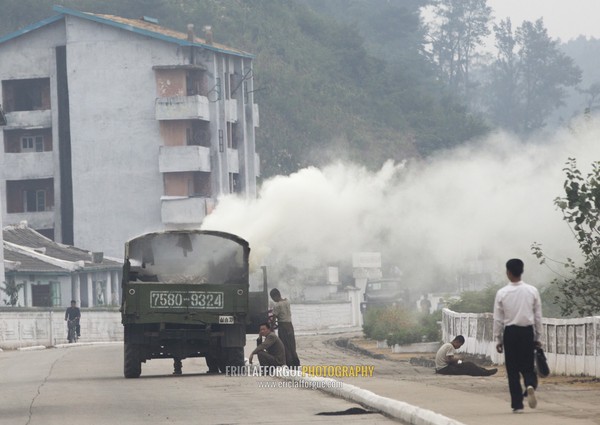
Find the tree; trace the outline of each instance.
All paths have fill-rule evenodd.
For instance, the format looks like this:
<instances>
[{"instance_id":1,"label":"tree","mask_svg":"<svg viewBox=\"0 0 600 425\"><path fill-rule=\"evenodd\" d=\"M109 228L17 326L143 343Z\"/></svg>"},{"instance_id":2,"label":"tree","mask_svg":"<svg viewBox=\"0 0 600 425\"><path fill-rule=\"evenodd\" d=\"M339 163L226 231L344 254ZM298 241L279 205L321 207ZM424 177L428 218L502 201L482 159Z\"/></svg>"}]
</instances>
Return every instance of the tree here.
<instances>
[{"instance_id":1,"label":"tree","mask_svg":"<svg viewBox=\"0 0 600 425\"><path fill-rule=\"evenodd\" d=\"M476 54L476 48L484 44L484 40L490 33L489 24L491 20L492 9L487 5L487 0L440 0L433 9L438 21L430 32L432 53L440 75L447 83L454 95L463 95L469 100L470 82L470 69Z\"/></svg>"},{"instance_id":2,"label":"tree","mask_svg":"<svg viewBox=\"0 0 600 425\"><path fill-rule=\"evenodd\" d=\"M559 50L558 42L550 38L543 23L543 19L539 19L534 23L526 21L513 33L510 20L506 19L494 27L498 57L491 67L491 80L487 88L489 117L491 121L519 134L526 135L545 126L546 116L563 104L566 95L565 87L576 86L581 80L581 71L574 63L572 59Z\"/></svg>"},{"instance_id":3,"label":"tree","mask_svg":"<svg viewBox=\"0 0 600 425\"><path fill-rule=\"evenodd\" d=\"M557 278L552 282L560 288L561 296L556 298L556 302L560 304L562 313L566 315L576 312L581 315L594 315L600 313L600 161L592 162L592 171L584 178L578 167L574 158L569 158L565 168L566 178L564 184L565 196L556 198L554 203L563 214L563 219L568 223L579 246L583 257L583 265L577 265L572 259L568 258L562 263L566 272L566 276ZM548 265L548 261L556 262L545 255L540 244L534 243L531 248L535 256L540 259L540 263Z\"/></svg>"},{"instance_id":4,"label":"tree","mask_svg":"<svg viewBox=\"0 0 600 425\"><path fill-rule=\"evenodd\" d=\"M518 101L517 83L518 79L517 56L515 50L516 43L510 19L506 19L493 27L496 41L495 45L498 50L497 58L495 62L491 67L491 86L487 91L492 95L488 98L489 110L490 116L494 117L494 122L498 125L504 128L511 128L518 120L518 110L514 106Z\"/></svg>"},{"instance_id":5,"label":"tree","mask_svg":"<svg viewBox=\"0 0 600 425\"><path fill-rule=\"evenodd\" d=\"M4 282L4 287L0 287L1 290L8 296L8 300L4 300L5 304L13 307L17 305L19 293L21 289L24 285L23 283L18 284L11 278L8 282Z\"/></svg>"}]
</instances>

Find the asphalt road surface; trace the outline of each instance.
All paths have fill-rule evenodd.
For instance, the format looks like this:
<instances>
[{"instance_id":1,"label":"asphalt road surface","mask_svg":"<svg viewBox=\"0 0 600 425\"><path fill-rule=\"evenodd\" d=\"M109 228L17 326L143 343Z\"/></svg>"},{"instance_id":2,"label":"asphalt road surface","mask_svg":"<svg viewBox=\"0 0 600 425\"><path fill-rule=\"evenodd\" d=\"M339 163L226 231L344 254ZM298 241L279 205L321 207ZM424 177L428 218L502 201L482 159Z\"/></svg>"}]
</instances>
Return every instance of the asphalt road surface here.
<instances>
[{"instance_id":1,"label":"asphalt road surface","mask_svg":"<svg viewBox=\"0 0 600 425\"><path fill-rule=\"evenodd\" d=\"M350 415L323 416L318 414L324 412L339 412L361 407L313 389L283 388L279 387L263 388L283 381L266 377L229 377L221 375L207 375L204 359L184 359L184 375L172 376L172 360L151 360L144 364L140 379L124 379L122 373L123 345L116 344L73 346L66 348L52 348L36 351L5 351L0 353L0 424L14 425L125 424L302 424L310 423L345 424L377 424L398 423L377 413Z\"/></svg>"}]
</instances>

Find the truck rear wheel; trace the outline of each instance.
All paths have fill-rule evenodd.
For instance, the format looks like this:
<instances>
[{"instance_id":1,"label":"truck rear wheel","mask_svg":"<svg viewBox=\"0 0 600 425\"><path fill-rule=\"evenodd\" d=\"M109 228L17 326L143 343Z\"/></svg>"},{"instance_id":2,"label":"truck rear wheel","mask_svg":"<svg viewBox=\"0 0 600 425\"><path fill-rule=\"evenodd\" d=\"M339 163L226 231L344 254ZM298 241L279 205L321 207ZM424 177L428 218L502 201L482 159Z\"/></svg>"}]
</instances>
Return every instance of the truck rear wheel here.
<instances>
[{"instance_id":1,"label":"truck rear wheel","mask_svg":"<svg viewBox=\"0 0 600 425\"><path fill-rule=\"evenodd\" d=\"M138 345L126 342L124 345L124 374L125 378L138 378L141 374L141 368L140 349Z\"/></svg>"},{"instance_id":2,"label":"truck rear wheel","mask_svg":"<svg viewBox=\"0 0 600 425\"><path fill-rule=\"evenodd\" d=\"M244 347L231 347L227 348L223 348L223 354L225 359L226 365L231 366L244 366L245 364L244 351Z\"/></svg>"}]
</instances>

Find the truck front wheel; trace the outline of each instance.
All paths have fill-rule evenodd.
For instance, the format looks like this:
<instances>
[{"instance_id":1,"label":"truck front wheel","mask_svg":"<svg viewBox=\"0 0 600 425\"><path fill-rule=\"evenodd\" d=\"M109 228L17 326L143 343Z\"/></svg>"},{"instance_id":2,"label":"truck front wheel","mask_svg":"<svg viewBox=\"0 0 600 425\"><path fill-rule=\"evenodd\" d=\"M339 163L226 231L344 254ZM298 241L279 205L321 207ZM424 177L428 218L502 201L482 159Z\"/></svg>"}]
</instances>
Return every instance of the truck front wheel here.
<instances>
[{"instance_id":1,"label":"truck front wheel","mask_svg":"<svg viewBox=\"0 0 600 425\"><path fill-rule=\"evenodd\" d=\"M124 347L124 374L125 378L138 378L141 374L141 368L140 349L138 345L130 343L125 342Z\"/></svg>"}]
</instances>

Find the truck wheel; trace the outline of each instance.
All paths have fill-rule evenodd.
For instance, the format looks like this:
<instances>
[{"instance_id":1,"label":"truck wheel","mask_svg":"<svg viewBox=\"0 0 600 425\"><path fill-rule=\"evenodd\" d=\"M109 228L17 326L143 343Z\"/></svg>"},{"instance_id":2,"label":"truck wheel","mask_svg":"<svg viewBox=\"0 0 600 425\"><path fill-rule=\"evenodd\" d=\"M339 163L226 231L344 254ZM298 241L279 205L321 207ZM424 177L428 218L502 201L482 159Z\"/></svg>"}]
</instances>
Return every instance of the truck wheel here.
<instances>
[{"instance_id":1,"label":"truck wheel","mask_svg":"<svg viewBox=\"0 0 600 425\"><path fill-rule=\"evenodd\" d=\"M124 343L124 374L125 378L138 378L141 374L141 369L140 348L136 344L128 343Z\"/></svg>"},{"instance_id":2,"label":"truck wheel","mask_svg":"<svg viewBox=\"0 0 600 425\"><path fill-rule=\"evenodd\" d=\"M223 353L226 360L226 364L230 366L244 366L245 364L244 351L244 347L231 347L227 348L223 348Z\"/></svg>"},{"instance_id":3,"label":"truck wheel","mask_svg":"<svg viewBox=\"0 0 600 425\"><path fill-rule=\"evenodd\" d=\"M209 373L219 373L220 369L219 358L215 357L213 353L207 353L205 356L206 363L209 371Z\"/></svg>"}]
</instances>

